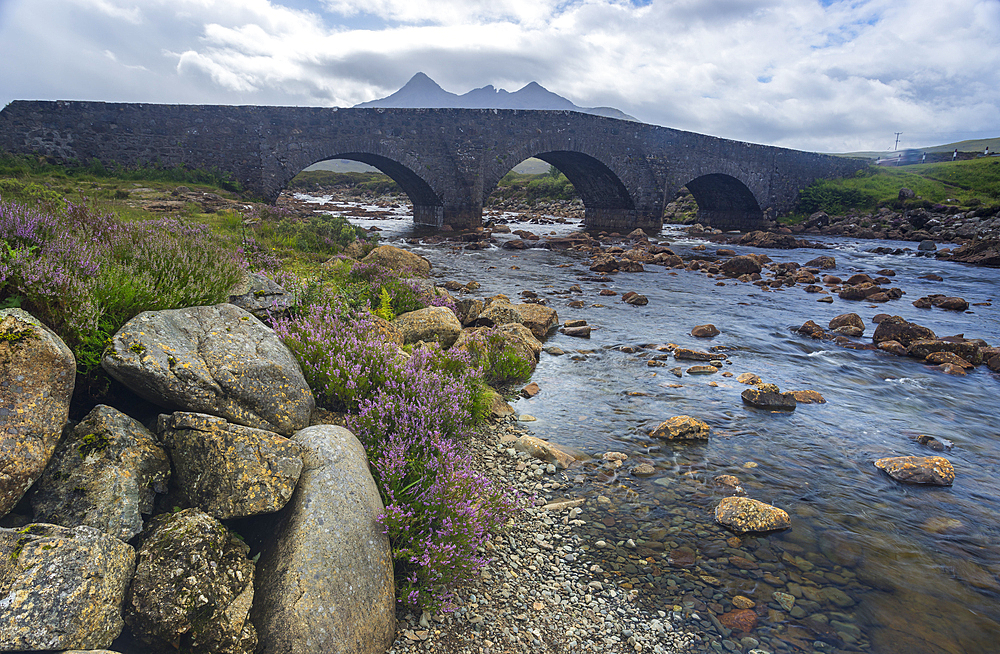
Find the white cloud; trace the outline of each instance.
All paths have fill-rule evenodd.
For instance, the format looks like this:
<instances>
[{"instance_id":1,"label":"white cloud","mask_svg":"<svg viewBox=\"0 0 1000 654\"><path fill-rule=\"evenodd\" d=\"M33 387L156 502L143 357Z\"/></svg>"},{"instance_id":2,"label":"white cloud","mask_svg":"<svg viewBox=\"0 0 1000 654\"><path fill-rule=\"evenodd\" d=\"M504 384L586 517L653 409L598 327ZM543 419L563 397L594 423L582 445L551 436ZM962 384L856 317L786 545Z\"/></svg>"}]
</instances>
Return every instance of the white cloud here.
<instances>
[{"instance_id":1,"label":"white cloud","mask_svg":"<svg viewBox=\"0 0 1000 654\"><path fill-rule=\"evenodd\" d=\"M1000 4L995 0L738 0L653 0L643 6L624 0L149 0L15 0L6 4L0 28L0 59L11 63L0 70L0 102L20 97L103 99L125 101L326 105L348 106L392 93L417 71L424 71L447 89L460 93L489 83L512 91L533 80L583 106L615 106L648 122L744 140L831 151L882 148L897 130L911 146L1000 133Z\"/></svg>"}]
</instances>

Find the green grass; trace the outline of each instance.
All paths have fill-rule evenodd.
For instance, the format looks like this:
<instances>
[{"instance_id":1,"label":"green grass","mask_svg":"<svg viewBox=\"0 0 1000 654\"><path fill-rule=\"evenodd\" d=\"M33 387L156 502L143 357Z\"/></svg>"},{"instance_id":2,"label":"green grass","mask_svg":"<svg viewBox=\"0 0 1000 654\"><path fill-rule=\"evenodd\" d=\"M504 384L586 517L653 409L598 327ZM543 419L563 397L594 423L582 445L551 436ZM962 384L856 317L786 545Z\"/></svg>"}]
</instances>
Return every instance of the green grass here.
<instances>
[{"instance_id":1,"label":"green grass","mask_svg":"<svg viewBox=\"0 0 1000 654\"><path fill-rule=\"evenodd\" d=\"M936 204L970 207L1000 204L1000 158L991 157L964 161L924 164L896 167L873 167L860 171L855 177L836 180L822 180L801 191L796 214L807 215L817 211L824 211L831 214L843 214L850 210L871 211L883 206L899 209L923 206L929 208ZM915 192L918 197L904 202L899 201L899 192L904 187Z\"/></svg>"},{"instance_id":2,"label":"green grass","mask_svg":"<svg viewBox=\"0 0 1000 654\"><path fill-rule=\"evenodd\" d=\"M288 189L307 192L312 191L317 191L327 188L335 188L345 190L348 195L361 195L368 192L377 195L393 193L403 193L402 189L388 176L382 173L366 172L339 172L323 170L302 171L289 182Z\"/></svg>"}]
</instances>

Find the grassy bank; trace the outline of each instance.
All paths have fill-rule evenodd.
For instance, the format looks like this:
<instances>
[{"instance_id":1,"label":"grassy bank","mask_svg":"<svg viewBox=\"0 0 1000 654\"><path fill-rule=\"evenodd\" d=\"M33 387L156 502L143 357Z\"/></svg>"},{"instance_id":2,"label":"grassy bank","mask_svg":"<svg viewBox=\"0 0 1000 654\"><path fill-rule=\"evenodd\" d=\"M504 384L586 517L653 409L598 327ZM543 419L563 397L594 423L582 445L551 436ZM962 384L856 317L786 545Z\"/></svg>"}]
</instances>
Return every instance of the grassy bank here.
<instances>
[{"instance_id":1,"label":"grassy bank","mask_svg":"<svg viewBox=\"0 0 1000 654\"><path fill-rule=\"evenodd\" d=\"M962 161L893 167L871 166L851 178L836 180L822 180L801 191L796 215L806 216L817 211L824 211L830 214L843 214L851 210L870 212L882 207L901 209L921 207L930 209L937 205L969 207L1000 204L1000 156ZM902 188L911 189L917 197L904 200L899 199Z\"/></svg>"}]
</instances>

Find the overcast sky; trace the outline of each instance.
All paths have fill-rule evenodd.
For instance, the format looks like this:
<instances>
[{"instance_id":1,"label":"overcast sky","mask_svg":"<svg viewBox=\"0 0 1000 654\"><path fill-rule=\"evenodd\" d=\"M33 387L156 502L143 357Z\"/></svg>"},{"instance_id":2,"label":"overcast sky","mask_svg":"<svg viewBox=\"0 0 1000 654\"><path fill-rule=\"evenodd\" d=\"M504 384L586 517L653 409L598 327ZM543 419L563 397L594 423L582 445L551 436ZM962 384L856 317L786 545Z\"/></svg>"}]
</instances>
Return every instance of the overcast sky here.
<instances>
[{"instance_id":1,"label":"overcast sky","mask_svg":"<svg viewBox=\"0 0 1000 654\"><path fill-rule=\"evenodd\" d=\"M391 94L421 70L450 92L461 93L489 84L514 92L532 80L582 106L614 106L645 122L746 141L828 152L892 149L898 131L900 148L1000 136L1000 0L0 0L0 107L17 98L173 103L349 106Z\"/></svg>"}]
</instances>

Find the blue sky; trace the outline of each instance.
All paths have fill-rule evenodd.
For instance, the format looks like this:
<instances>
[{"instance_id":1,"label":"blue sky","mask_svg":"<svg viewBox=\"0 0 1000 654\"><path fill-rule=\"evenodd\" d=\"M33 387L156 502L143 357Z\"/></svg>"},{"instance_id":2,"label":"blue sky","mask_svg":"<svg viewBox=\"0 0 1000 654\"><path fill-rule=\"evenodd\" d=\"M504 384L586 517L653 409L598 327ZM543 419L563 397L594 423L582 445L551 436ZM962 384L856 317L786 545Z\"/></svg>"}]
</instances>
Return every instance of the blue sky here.
<instances>
[{"instance_id":1,"label":"blue sky","mask_svg":"<svg viewBox=\"0 0 1000 654\"><path fill-rule=\"evenodd\" d=\"M361 0L0 0L0 106L14 99L73 99L142 102L349 106L393 93L416 72L425 72L447 90L460 93L489 84L512 91L534 81L582 106L613 106L650 123L753 142L830 152L891 149L898 131L902 148L1000 135L1000 0Z\"/></svg>"}]
</instances>

